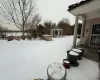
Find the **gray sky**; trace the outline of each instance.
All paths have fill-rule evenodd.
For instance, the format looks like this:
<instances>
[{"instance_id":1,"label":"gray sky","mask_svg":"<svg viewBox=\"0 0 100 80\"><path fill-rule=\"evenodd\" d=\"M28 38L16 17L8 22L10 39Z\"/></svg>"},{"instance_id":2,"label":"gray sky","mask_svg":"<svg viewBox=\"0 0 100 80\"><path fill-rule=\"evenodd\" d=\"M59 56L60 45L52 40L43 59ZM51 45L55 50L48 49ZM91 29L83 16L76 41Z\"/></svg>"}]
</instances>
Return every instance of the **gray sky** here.
<instances>
[{"instance_id":1,"label":"gray sky","mask_svg":"<svg viewBox=\"0 0 100 80\"><path fill-rule=\"evenodd\" d=\"M83 0L36 0L36 3L37 9L39 13L42 18L42 19L41 23L46 20L51 20L53 22L57 23L63 18L68 18L70 22L71 25L75 23L75 18L72 14L67 11L69 5L74 4L74 3L82 1ZM15 30L19 28L12 26L14 25L9 25L9 29L12 29ZM8 24L6 24L4 25L8 27Z\"/></svg>"},{"instance_id":2,"label":"gray sky","mask_svg":"<svg viewBox=\"0 0 100 80\"><path fill-rule=\"evenodd\" d=\"M70 21L71 25L74 24L75 20L74 16L70 13L67 11L69 5L73 4L74 3L82 1L83 0L36 0L37 3L37 7L39 12L42 17L42 22L46 20L50 20L57 23L63 18L68 18Z\"/></svg>"}]
</instances>

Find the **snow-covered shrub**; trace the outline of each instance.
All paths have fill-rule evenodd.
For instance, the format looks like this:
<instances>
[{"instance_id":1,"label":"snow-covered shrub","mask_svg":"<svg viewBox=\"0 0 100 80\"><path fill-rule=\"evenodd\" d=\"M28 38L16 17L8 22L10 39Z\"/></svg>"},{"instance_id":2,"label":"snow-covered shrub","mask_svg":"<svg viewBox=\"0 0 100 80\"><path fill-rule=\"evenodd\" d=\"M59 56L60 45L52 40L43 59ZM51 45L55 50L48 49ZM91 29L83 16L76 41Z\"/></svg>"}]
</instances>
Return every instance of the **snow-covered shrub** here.
<instances>
[{"instance_id":1,"label":"snow-covered shrub","mask_svg":"<svg viewBox=\"0 0 100 80\"><path fill-rule=\"evenodd\" d=\"M14 36L9 36L7 37L8 41L10 41L14 39Z\"/></svg>"},{"instance_id":2,"label":"snow-covered shrub","mask_svg":"<svg viewBox=\"0 0 100 80\"><path fill-rule=\"evenodd\" d=\"M26 36L21 35L23 36L19 37L23 40L25 40Z\"/></svg>"},{"instance_id":3,"label":"snow-covered shrub","mask_svg":"<svg viewBox=\"0 0 100 80\"><path fill-rule=\"evenodd\" d=\"M27 36L28 41L29 40L32 40L32 36Z\"/></svg>"}]
</instances>

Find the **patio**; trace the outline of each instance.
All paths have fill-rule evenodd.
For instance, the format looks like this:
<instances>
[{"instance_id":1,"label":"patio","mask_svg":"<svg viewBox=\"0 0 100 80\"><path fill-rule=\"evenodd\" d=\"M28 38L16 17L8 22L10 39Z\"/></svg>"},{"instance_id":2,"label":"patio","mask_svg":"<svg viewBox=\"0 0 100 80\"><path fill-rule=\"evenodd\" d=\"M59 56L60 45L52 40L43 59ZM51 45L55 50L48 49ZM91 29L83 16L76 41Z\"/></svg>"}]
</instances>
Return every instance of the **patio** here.
<instances>
[{"instance_id":1,"label":"patio","mask_svg":"<svg viewBox=\"0 0 100 80\"><path fill-rule=\"evenodd\" d=\"M89 47L77 46L77 48L85 48L84 54L83 57L84 57L91 60L98 62L99 62L99 54L97 53L97 49L95 48Z\"/></svg>"},{"instance_id":2,"label":"patio","mask_svg":"<svg viewBox=\"0 0 100 80\"><path fill-rule=\"evenodd\" d=\"M65 60L66 56L67 58L66 51L71 49L72 48L73 36L64 36L66 37L57 38L53 38L53 41L37 40L19 40L21 41L14 40L9 42L5 40L0 40L0 45L1 43L0 50L1 48L0 55L0 80L31 80L39 78L46 80L47 78L47 69L50 64L56 62L58 62L62 64L64 58ZM67 80L98 80L99 76L99 70L98 63L94 61L84 58L82 60L78 60L79 64L80 65L76 68L77 67L72 67L69 69L67 69L67 77L66 75Z\"/></svg>"}]
</instances>

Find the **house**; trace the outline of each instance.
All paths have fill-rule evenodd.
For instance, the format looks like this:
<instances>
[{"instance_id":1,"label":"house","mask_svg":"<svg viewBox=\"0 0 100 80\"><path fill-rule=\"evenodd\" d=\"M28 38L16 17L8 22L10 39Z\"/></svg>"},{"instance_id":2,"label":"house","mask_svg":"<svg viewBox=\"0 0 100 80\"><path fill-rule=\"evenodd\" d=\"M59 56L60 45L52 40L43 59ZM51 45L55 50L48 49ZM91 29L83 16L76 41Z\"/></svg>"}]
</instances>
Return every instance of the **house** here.
<instances>
[{"instance_id":1,"label":"house","mask_svg":"<svg viewBox=\"0 0 100 80\"><path fill-rule=\"evenodd\" d=\"M74 36L73 43L73 47L76 47L77 35L78 21L80 18L82 21L82 26L81 35L80 42L84 43L82 44L84 45L95 48L98 46L96 45L100 45L100 0L86 0L82 1L78 3L70 5L68 11L76 17L75 22Z\"/></svg>"}]
</instances>

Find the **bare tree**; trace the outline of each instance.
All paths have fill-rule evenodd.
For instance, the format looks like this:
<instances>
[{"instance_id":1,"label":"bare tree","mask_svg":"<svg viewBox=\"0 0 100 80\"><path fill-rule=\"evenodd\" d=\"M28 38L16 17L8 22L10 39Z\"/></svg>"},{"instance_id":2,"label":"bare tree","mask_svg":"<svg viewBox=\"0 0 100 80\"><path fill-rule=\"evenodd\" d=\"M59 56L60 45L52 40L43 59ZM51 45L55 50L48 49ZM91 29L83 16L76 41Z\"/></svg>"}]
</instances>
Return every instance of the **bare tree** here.
<instances>
[{"instance_id":1,"label":"bare tree","mask_svg":"<svg viewBox=\"0 0 100 80\"><path fill-rule=\"evenodd\" d=\"M63 19L60 21L59 22L57 25L59 27L63 29L63 35L72 35L73 33L72 27L70 26L66 20L67 19L63 20Z\"/></svg>"},{"instance_id":2,"label":"bare tree","mask_svg":"<svg viewBox=\"0 0 100 80\"><path fill-rule=\"evenodd\" d=\"M26 29L28 30L32 29L30 30L36 29L37 25L40 23L41 19L42 18L38 15L40 14L35 14L34 18L33 16L32 19L27 22L27 24Z\"/></svg>"},{"instance_id":3,"label":"bare tree","mask_svg":"<svg viewBox=\"0 0 100 80\"><path fill-rule=\"evenodd\" d=\"M50 34L50 29L56 27L56 23L54 23L51 21L46 21L43 23L44 29L44 33L46 34Z\"/></svg>"},{"instance_id":4,"label":"bare tree","mask_svg":"<svg viewBox=\"0 0 100 80\"><path fill-rule=\"evenodd\" d=\"M61 21L65 22L63 23L68 23L70 26L70 23L69 19L65 18L64 17Z\"/></svg>"},{"instance_id":5,"label":"bare tree","mask_svg":"<svg viewBox=\"0 0 100 80\"><path fill-rule=\"evenodd\" d=\"M35 1L33 0L1 0L0 13L1 16L5 19L15 24L17 27L18 28L23 31L23 37L24 35L24 31L27 27L27 22L28 24L29 20L35 21L33 20L36 13L36 8Z\"/></svg>"}]
</instances>

